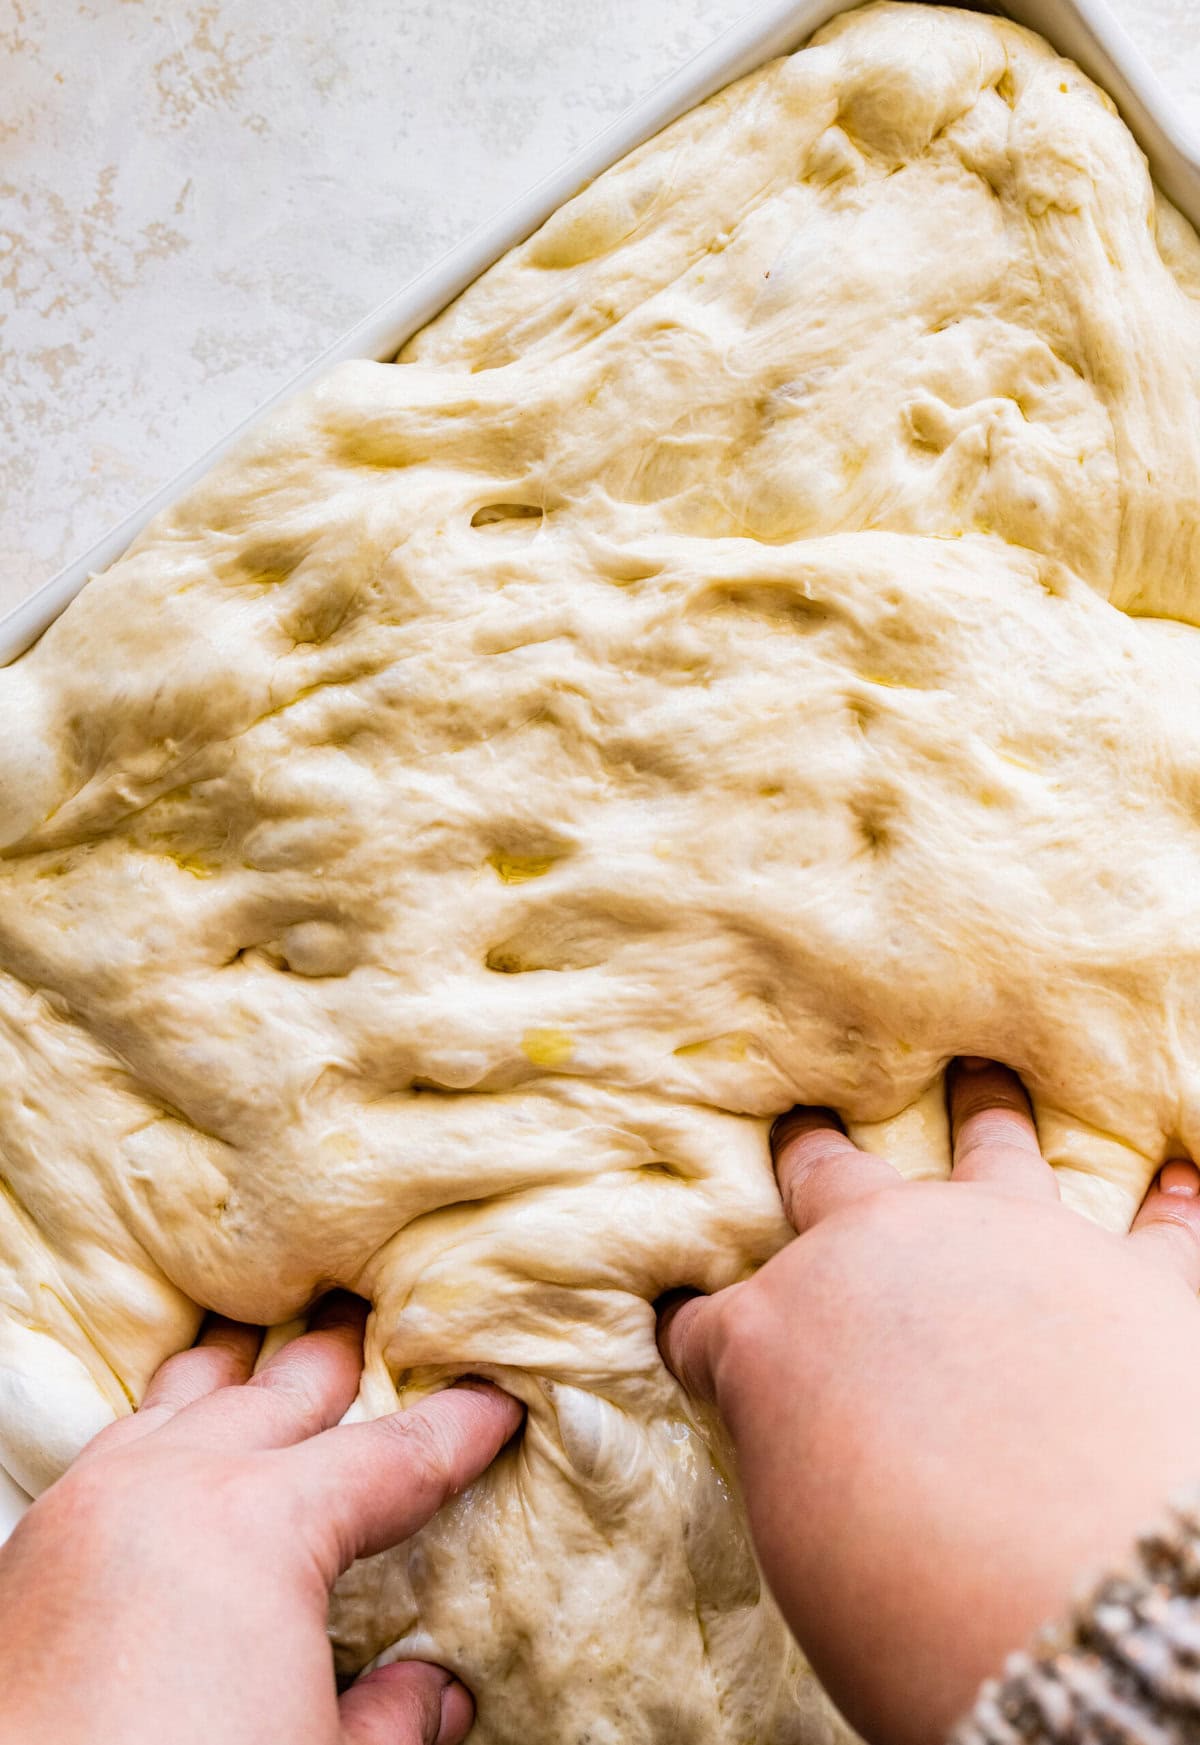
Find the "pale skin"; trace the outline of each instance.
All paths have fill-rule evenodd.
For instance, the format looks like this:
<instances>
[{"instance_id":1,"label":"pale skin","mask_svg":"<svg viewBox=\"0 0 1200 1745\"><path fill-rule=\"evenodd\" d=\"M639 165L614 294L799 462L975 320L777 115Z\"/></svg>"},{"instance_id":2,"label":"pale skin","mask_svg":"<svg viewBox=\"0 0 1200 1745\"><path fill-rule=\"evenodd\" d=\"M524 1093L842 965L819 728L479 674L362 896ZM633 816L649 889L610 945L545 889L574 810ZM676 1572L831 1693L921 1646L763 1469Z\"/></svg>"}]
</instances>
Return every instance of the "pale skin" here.
<instances>
[{"instance_id":1,"label":"pale skin","mask_svg":"<svg viewBox=\"0 0 1200 1745\"><path fill-rule=\"evenodd\" d=\"M321 1305L314 1330L277 1353L252 1380L259 1331L218 1320L195 1347L162 1366L139 1412L103 1431L25 1517L0 1555L0 1736L1 1745L215 1745L458 1745L474 1719L472 1698L446 1670L414 1662L390 1667L363 1678L338 1700L325 1628L331 1584L353 1558L402 1541L486 1467L519 1426L522 1409L506 1394L480 1383L454 1387L392 1418L334 1428L357 1392L365 1304L340 1294Z\"/></svg>"},{"instance_id":2,"label":"pale skin","mask_svg":"<svg viewBox=\"0 0 1200 1745\"><path fill-rule=\"evenodd\" d=\"M715 1403L730 1427L761 1564L790 1625L834 1697L872 1745L930 1745L970 1703L978 1685L1044 1619L1061 1612L1081 1575L1116 1563L1174 1487L1200 1480L1200 1391L1191 1384L1200 1325L1200 1173L1184 1160L1165 1165L1127 1238L1105 1234L1062 1206L1016 1077L989 1063L960 1063L949 1079L956 1162L950 1183L905 1184L886 1161L858 1151L826 1111L795 1110L775 1127L780 1192L798 1237L752 1279L711 1297L675 1299L659 1318L662 1354L688 1390ZM161 1745L457 1745L472 1725L473 1699L446 1669L410 1662L371 1673L338 1699L324 1626L330 1585L354 1557L401 1541L488 1465L520 1426L520 1407L496 1388L470 1381L378 1423L334 1427L355 1393L361 1361L362 1304L339 1295L320 1307L314 1328L251 1377L258 1332L219 1320L157 1375L140 1412L103 1432L31 1511L0 1554L0 1743Z\"/></svg>"},{"instance_id":3,"label":"pale skin","mask_svg":"<svg viewBox=\"0 0 1200 1745\"><path fill-rule=\"evenodd\" d=\"M1063 1613L1078 1582L1119 1562L1174 1489L1200 1481L1200 1390L1194 1382L1200 1337L1200 1176L1191 1162L1171 1161L1160 1173L1127 1237L1105 1233L1062 1205L1018 1078L994 1064L964 1062L949 1075L954 1164L951 1181L905 1184L888 1162L855 1148L827 1111L797 1110L775 1125L775 1157L782 1198L798 1237L748 1282L666 1308L659 1344L688 1391L715 1401L732 1434L759 1560L791 1627L842 1711L873 1745L931 1745L969 1707L980 1684L1045 1621Z\"/></svg>"}]
</instances>

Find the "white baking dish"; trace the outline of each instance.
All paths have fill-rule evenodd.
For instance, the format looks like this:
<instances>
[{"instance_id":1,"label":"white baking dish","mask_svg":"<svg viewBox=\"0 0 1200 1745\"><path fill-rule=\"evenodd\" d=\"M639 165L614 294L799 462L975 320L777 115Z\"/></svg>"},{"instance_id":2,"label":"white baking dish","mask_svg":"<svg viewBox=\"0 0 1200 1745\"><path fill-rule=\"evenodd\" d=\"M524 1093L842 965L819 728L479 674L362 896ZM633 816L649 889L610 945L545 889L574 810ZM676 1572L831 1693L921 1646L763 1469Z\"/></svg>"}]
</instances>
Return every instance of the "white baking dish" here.
<instances>
[{"instance_id":1,"label":"white baking dish","mask_svg":"<svg viewBox=\"0 0 1200 1745\"><path fill-rule=\"evenodd\" d=\"M354 358L391 360L405 341L506 251L526 237L587 182L698 102L768 59L799 47L818 27L857 0L767 0L612 123L553 174L534 186L360 322L218 443L0 621L0 666L21 654L66 607L90 577L116 561L152 516L178 499L265 412L336 362ZM1113 96L1151 163L1156 182L1200 230L1200 141L1189 139L1141 57L1098 0L1008 0L1005 5L976 8L1001 12L1035 29L1078 64ZM0 1468L0 1539L10 1531L28 1500Z\"/></svg>"},{"instance_id":2,"label":"white baking dish","mask_svg":"<svg viewBox=\"0 0 1200 1745\"><path fill-rule=\"evenodd\" d=\"M90 577L116 561L152 516L175 501L267 411L336 362L354 358L389 361L411 336L508 249L524 239L572 195L622 156L718 89L771 58L800 46L816 29L856 0L767 0L615 120L572 157L382 304L264 403L254 413L0 621L0 666L23 652L66 607ZM1005 14L1041 33L1061 52L1071 57L1117 101L1125 120L1148 155L1157 184L1200 230L1200 140L1189 138L1144 61L1099 0L1006 0L1005 4L976 7Z\"/></svg>"}]
</instances>

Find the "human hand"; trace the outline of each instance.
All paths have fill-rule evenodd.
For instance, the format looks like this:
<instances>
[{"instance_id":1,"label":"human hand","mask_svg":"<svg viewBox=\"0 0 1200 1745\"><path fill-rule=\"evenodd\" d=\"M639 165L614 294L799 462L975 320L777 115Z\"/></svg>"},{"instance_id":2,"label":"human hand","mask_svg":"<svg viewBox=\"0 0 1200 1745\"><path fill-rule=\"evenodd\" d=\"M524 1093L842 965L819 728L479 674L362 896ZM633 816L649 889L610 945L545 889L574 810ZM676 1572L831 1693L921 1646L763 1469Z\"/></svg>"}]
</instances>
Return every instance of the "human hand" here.
<instances>
[{"instance_id":1,"label":"human hand","mask_svg":"<svg viewBox=\"0 0 1200 1745\"><path fill-rule=\"evenodd\" d=\"M1200 1479L1200 1305L1200 1175L1190 1162L1165 1165L1126 1238L1104 1232L1060 1204L1055 1175L1041 1157L1028 1103L1015 1075L989 1063L960 1062L950 1076L953 1180L906 1184L886 1161L858 1150L826 1111L796 1110L776 1124L773 1139L782 1201L799 1237L744 1284L665 1306L659 1326L664 1359L690 1392L715 1402L731 1431L760 1564L796 1637L845 1716L875 1745L932 1745L971 1704L979 1685L1045 1621L1064 1611L1080 1578L1118 1563L1177 1486Z\"/></svg>"},{"instance_id":2,"label":"human hand","mask_svg":"<svg viewBox=\"0 0 1200 1745\"><path fill-rule=\"evenodd\" d=\"M411 1661L363 1677L338 1700L326 1627L330 1587L351 1561L406 1539L487 1466L520 1423L521 1409L508 1395L481 1382L462 1383L382 1420L335 1427L358 1389L365 1308L359 1300L337 1292L317 1307L308 1333L278 1351L251 1380L260 1331L215 1319L195 1347L162 1365L137 1413L104 1430L30 1510L0 1553L0 1745L164 1745L458 1745L474 1718L470 1695L442 1669Z\"/></svg>"}]
</instances>

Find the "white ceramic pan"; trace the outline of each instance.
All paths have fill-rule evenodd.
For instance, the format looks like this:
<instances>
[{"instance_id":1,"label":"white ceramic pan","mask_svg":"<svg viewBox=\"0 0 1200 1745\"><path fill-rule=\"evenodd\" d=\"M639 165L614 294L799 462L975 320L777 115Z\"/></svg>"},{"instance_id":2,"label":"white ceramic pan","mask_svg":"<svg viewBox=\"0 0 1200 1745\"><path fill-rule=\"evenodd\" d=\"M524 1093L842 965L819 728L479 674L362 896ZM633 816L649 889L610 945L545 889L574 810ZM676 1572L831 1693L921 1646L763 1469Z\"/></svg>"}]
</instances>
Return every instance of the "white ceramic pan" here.
<instances>
[{"instance_id":1,"label":"white ceramic pan","mask_svg":"<svg viewBox=\"0 0 1200 1745\"><path fill-rule=\"evenodd\" d=\"M90 577L116 561L154 514L174 502L267 411L335 363L354 358L390 361L403 344L500 256L532 233L548 216L597 175L707 96L773 57L799 47L819 26L858 0L767 0L608 126L553 174L539 182L361 321L219 442L0 621L0 666L20 655L68 605ZM1200 141L1188 137L1144 61L1099 0L1009 0L1000 6L980 2L976 9L1000 12L1038 31L1110 93L1147 155L1158 185L1200 231Z\"/></svg>"},{"instance_id":2,"label":"white ceramic pan","mask_svg":"<svg viewBox=\"0 0 1200 1745\"><path fill-rule=\"evenodd\" d=\"M528 237L547 217L594 177L704 98L769 59L798 47L820 26L858 0L767 0L618 118L549 177L541 181L385 302L286 384L256 412L0 621L0 666L20 656L68 605L90 577L116 561L152 516L175 501L268 410L335 363L354 358L390 361L406 340L511 247ZM1010 0L1004 5L976 7L1001 12L1038 31L1110 93L1146 153L1158 185L1200 230L1200 140L1188 138L1144 62L1099 0ZM28 1500L0 1468L0 1539L10 1530Z\"/></svg>"}]
</instances>

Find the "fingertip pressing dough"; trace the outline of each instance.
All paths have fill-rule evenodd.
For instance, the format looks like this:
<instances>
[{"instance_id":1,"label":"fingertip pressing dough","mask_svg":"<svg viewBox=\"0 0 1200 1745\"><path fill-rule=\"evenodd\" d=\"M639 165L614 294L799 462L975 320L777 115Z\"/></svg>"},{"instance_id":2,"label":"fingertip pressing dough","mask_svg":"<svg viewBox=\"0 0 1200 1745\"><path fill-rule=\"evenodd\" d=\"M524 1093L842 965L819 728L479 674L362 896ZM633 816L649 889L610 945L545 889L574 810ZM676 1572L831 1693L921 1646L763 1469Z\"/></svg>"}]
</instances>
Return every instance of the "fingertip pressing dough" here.
<instances>
[{"instance_id":1,"label":"fingertip pressing dough","mask_svg":"<svg viewBox=\"0 0 1200 1745\"><path fill-rule=\"evenodd\" d=\"M768 1159L767 1120L795 1101L826 1104L912 1176L948 1170L942 1070L961 1051L1019 1069L1068 1198L1120 1228L1164 1156L1200 1149L1200 250L1104 94L1022 28L964 12L885 3L837 18L805 49L742 78L601 176L409 343L396 364L344 363L266 422L86 590L0 682L0 1427L5 1465L35 1488L101 1423L134 1407L159 1360L191 1340L203 1310L279 1324L337 1283L372 1301L360 1411L382 1413L465 1370L497 1377L529 1406L524 1438L412 1544L355 1566L336 1595L332 1627L344 1668L415 1654L454 1668L476 1693L480 1745L780 1745L842 1736L757 1575L724 1439L663 1370L651 1301L680 1283L710 1291L746 1276L788 1237Z\"/></svg>"}]
</instances>

